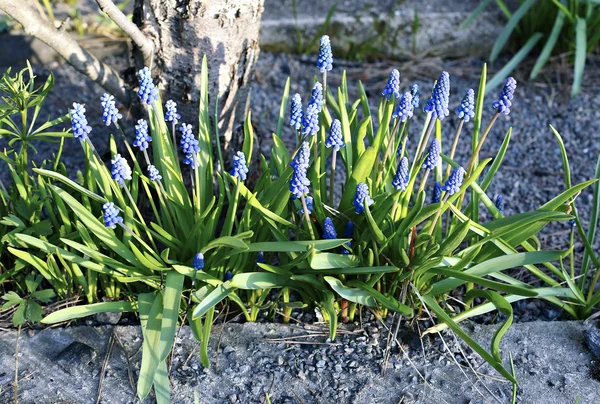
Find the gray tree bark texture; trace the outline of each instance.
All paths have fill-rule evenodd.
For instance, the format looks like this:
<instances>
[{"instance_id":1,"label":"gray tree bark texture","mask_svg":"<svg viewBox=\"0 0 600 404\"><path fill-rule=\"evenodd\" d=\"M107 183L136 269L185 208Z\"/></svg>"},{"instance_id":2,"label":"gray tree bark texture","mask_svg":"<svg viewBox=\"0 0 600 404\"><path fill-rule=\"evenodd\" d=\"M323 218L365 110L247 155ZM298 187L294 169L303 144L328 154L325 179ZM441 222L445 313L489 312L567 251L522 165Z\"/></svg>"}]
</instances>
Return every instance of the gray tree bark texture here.
<instances>
[{"instance_id":1,"label":"gray tree bark texture","mask_svg":"<svg viewBox=\"0 0 600 404\"><path fill-rule=\"evenodd\" d=\"M225 137L224 144L226 149L237 148L238 142L232 135L243 121L249 105L250 82L259 52L259 29L261 16L264 8L264 0L135 0L134 20L155 45L153 76L157 78L160 90L165 90L167 97L177 102L183 121L197 127L201 62L203 55L207 55L209 74L210 116L214 115L214 103L219 100L219 113L218 122L221 134Z\"/></svg>"}]
</instances>

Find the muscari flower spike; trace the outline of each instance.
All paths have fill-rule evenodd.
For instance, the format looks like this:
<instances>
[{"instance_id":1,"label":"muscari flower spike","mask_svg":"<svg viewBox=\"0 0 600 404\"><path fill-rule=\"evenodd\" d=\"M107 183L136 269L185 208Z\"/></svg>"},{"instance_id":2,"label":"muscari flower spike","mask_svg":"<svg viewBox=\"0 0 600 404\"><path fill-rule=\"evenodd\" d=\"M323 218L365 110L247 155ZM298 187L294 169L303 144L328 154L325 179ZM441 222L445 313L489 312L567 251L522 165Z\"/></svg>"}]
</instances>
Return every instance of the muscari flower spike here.
<instances>
[{"instance_id":1,"label":"muscari flower spike","mask_svg":"<svg viewBox=\"0 0 600 404\"><path fill-rule=\"evenodd\" d=\"M427 168L433 171L437 165L439 159L440 153L440 145L438 139L433 139L430 145L427 157L425 161L422 166L422 168Z\"/></svg>"},{"instance_id":2,"label":"muscari flower spike","mask_svg":"<svg viewBox=\"0 0 600 404\"><path fill-rule=\"evenodd\" d=\"M166 105L165 121L170 122L174 124L178 123L181 116L177 111L177 104L172 100L167 100L165 107Z\"/></svg>"},{"instance_id":3,"label":"muscari flower spike","mask_svg":"<svg viewBox=\"0 0 600 404\"><path fill-rule=\"evenodd\" d=\"M148 133L148 123L144 119L140 119L135 126L135 130L136 134L133 144L133 146L138 148L141 152L145 150L149 147L149 142L152 142L152 137Z\"/></svg>"},{"instance_id":4,"label":"muscari flower spike","mask_svg":"<svg viewBox=\"0 0 600 404\"><path fill-rule=\"evenodd\" d=\"M238 178L242 181L246 180L248 171L248 168L246 163L246 159L244 153L239 150L233 157L233 168L230 173L234 177Z\"/></svg>"},{"instance_id":5,"label":"muscari flower spike","mask_svg":"<svg viewBox=\"0 0 600 404\"><path fill-rule=\"evenodd\" d=\"M312 105L316 105L319 113L324 103L323 96L323 88L320 82L316 82L313 87L311 93L311 95L307 108L307 111L311 104Z\"/></svg>"},{"instance_id":6,"label":"muscari flower spike","mask_svg":"<svg viewBox=\"0 0 600 404\"><path fill-rule=\"evenodd\" d=\"M119 113L116 107L114 96L104 93L100 99L103 112L102 119L106 126L110 126L112 122L116 124L118 120L122 118L122 114Z\"/></svg>"},{"instance_id":7,"label":"muscari flower spike","mask_svg":"<svg viewBox=\"0 0 600 404\"><path fill-rule=\"evenodd\" d=\"M308 186L310 182L307 177L307 171L309 163L310 148L308 142L304 141L301 146L301 147L293 161L290 164L294 170L290 183L290 191L292 194L291 198L294 199L299 198L305 195L309 192Z\"/></svg>"},{"instance_id":8,"label":"muscari flower spike","mask_svg":"<svg viewBox=\"0 0 600 404\"><path fill-rule=\"evenodd\" d=\"M301 129L302 125L303 117L302 104L301 97L297 92L292 98L291 102L290 113L290 126L297 130Z\"/></svg>"},{"instance_id":9,"label":"muscari flower spike","mask_svg":"<svg viewBox=\"0 0 600 404\"><path fill-rule=\"evenodd\" d=\"M365 211L364 203L366 202L367 206L371 206L374 202L372 198L370 197L368 185L365 183L360 183L357 185L355 197L353 203L355 207L355 214L359 214Z\"/></svg>"},{"instance_id":10,"label":"muscari flower spike","mask_svg":"<svg viewBox=\"0 0 600 404\"><path fill-rule=\"evenodd\" d=\"M431 97L424 108L424 111L432 114L432 117L442 120L449 115L448 104L449 104L450 82L449 74L444 70L435 84Z\"/></svg>"},{"instance_id":11,"label":"muscari flower spike","mask_svg":"<svg viewBox=\"0 0 600 404\"><path fill-rule=\"evenodd\" d=\"M457 108L456 112L459 118L466 122L470 121L474 117L475 113L474 108L475 110L474 89L468 89L464 97L461 102L460 106Z\"/></svg>"},{"instance_id":12,"label":"muscari flower spike","mask_svg":"<svg viewBox=\"0 0 600 404\"><path fill-rule=\"evenodd\" d=\"M123 222L123 218L119 216L120 212L116 207L113 202L108 202L103 205L103 217L105 225L108 228L115 229L117 225Z\"/></svg>"},{"instance_id":13,"label":"muscari flower spike","mask_svg":"<svg viewBox=\"0 0 600 404\"><path fill-rule=\"evenodd\" d=\"M73 109L69 110L71 117L71 126L74 137L81 141L87 138L92 129L88 124L85 114L86 110L84 106L78 103L73 103Z\"/></svg>"},{"instance_id":14,"label":"muscari flower spike","mask_svg":"<svg viewBox=\"0 0 600 404\"><path fill-rule=\"evenodd\" d=\"M329 135L325 141L325 147L329 148L333 147L335 151L339 151L340 148L345 146L342 136L342 132L341 123L339 119L335 119L332 123L330 130Z\"/></svg>"},{"instance_id":15,"label":"muscari flower spike","mask_svg":"<svg viewBox=\"0 0 600 404\"><path fill-rule=\"evenodd\" d=\"M314 104L309 104L306 110L306 114L304 116L304 121L303 123L304 127L301 134L309 134L313 136L318 132L319 128L319 113L320 111L318 106Z\"/></svg>"},{"instance_id":16,"label":"muscari flower spike","mask_svg":"<svg viewBox=\"0 0 600 404\"><path fill-rule=\"evenodd\" d=\"M432 197L432 203L439 203L441 200L442 187L440 183L439 182L435 182Z\"/></svg>"},{"instance_id":17,"label":"muscari flower spike","mask_svg":"<svg viewBox=\"0 0 600 404\"><path fill-rule=\"evenodd\" d=\"M150 71L147 66L138 71L139 86L138 95L143 103L150 105L154 103L158 98L158 92L157 88L153 84L151 75Z\"/></svg>"},{"instance_id":18,"label":"muscari flower spike","mask_svg":"<svg viewBox=\"0 0 600 404\"><path fill-rule=\"evenodd\" d=\"M405 191L409 181L409 174L408 159L404 156L400 161L395 175L393 179L392 184L396 190L400 190Z\"/></svg>"},{"instance_id":19,"label":"muscari flower spike","mask_svg":"<svg viewBox=\"0 0 600 404\"><path fill-rule=\"evenodd\" d=\"M353 237L354 229L354 225L352 221L348 221L345 228L344 233L344 238L351 238ZM341 253L344 254L350 254L349 250L343 247L342 246ZM351 242L349 241L345 244L349 247L351 247Z\"/></svg>"},{"instance_id":20,"label":"muscari flower spike","mask_svg":"<svg viewBox=\"0 0 600 404\"><path fill-rule=\"evenodd\" d=\"M112 166L111 167L111 177L118 182L120 186L124 186L126 180L130 180L132 172L128 164L126 159L121 156L120 154L116 154L111 162Z\"/></svg>"},{"instance_id":21,"label":"muscari flower spike","mask_svg":"<svg viewBox=\"0 0 600 404\"><path fill-rule=\"evenodd\" d=\"M312 213L313 207L313 201L314 203L313 197L312 197L308 195L305 197L305 201L307 206L307 210L309 215ZM299 211L300 216L301 215L304 215L304 210L302 206Z\"/></svg>"},{"instance_id":22,"label":"muscari flower spike","mask_svg":"<svg viewBox=\"0 0 600 404\"><path fill-rule=\"evenodd\" d=\"M392 117L401 121L399 122L404 122L413 116L412 96L410 92L405 92L402 96L399 103L393 112Z\"/></svg>"},{"instance_id":23,"label":"muscari flower spike","mask_svg":"<svg viewBox=\"0 0 600 404\"><path fill-rule=\"evenodd\" d=\"M442 190L446 191L449 196L450 196L459 191L462 184L465 173L465 170L460 166L454 169L445 184L442 188Z\"/></svg>"},{"instance_id":24,"label":"muscari flower spike","mask_svg":"<svg viewBox=\"0 0 600 404\"><path fill-rule=\"evenodd\" d=\"M495 202L495 206L499 212L499 213L503 214L505 205L504 202L503 197L502 195L498 195L496 198Z\"/></svg>"},{"instance_id":25,"label":"muscari flower spike","mask_svg":"<svg viewBox=\"0 0 600 404\"><path fill-rule=\"evenodd\" d=\"M396 155L398 159L399 158L404 154L405 148L404 150L405 142L407 145L408 139L405 140L407 141L402 141L400 142L396 151Z\"/></svg>"},{"instance_id":26,"label":"muscari flower spike","mask_svg":"<svg viewBox=\"0 0 600 404\"><path fill-rule=\"evenodd\" d=\"M203 253L199 252L194 256L194 257L192 261L192 265L195 270L197 271L203 269L205 265Z\"/></svg>"},{"instance_id":27,"label":"muscari flower spike","mask_svg":"<svg viewBox=\"0 0 600 404\"><path fill-rule=\"evenodd\" d=\"M260 251L257 254L256 261L257 265L259 263L263 263L267 262L265 260L264 252Z\"/></svg>"},{"instance_id":28,"label":"muscari flower spike","mask_svg":"<svg viewBox=\"0 0 600 404\"><path fill-rule=\"evenodd\" d=\"M504 87L499 95L498 100L493 103L493 108L497 109L498 111L507 115L510 113L510 108L512 105L512 101L517 84L516 80L512 77L508 77L506 81Z\"/></svg>"},{"instance_id":29,"label":"muscari flower spike","mask_svg":"<svg viewBox=\"0 0 600 404\"><path fill-rule=\"evenodd\" d=\"M191 124L182 123L180 126L180 130L182 134L181 138L180 143L182 150L185 155L184 160L184 164L189 165L194 169L196 168L199 163L195 158L195 154L199 152L200 150L198 141L195 137L192 132L192 128Z\"/></svg>"},{"instance_id":30,"label":"muscari flower spike","mask_svg":"<svg viewBox=\"0 0 600 404\"><path fill-rule=\"evenodd\" d=\"M418 84L413 84L413 86L411 88L412 103L413 109L417 109L419 106L419 101L420 95L419 88Z\"/></svg>"},{"instance_id":31,"label":"muscari flower spike","mask_svg":"<svg viewBox=\"0 0 600 404\"><path fill-rule=\"evenodd\" d=\"M388 81L381 95L389 100L391 99L392 95L397 99L400 97L399 86L399 81L400 75L398 69L393 69L390 73Z\"/></svg>"},{"instance_id":32,"label":"muscari flower spike","mask_svg":"<svg viewBox=\"0 0 600 404\"><path fill-rule=\"evenodd\" d=\"M231 271L227 271L225 274L224 279L224 281L228 281L232 279L233 277L233 273Z\"/></svg>"},{"instance_id":33,"label":"muscari flower spike","mask_svg":"<svg viewBox=\"0 0 600 404\"><path fill-rule=\"evenodd\" d=\"M337 235L333 222L331 218L327 217L324 221L323 228L323 239L336 239Z\"/></svg>"},{"instance_id":34,"label":"muscari flower spike","mask_svg":"<svg viewBox=\"0 0 600 404\"><path fill-rule=\"evenodd\" d=\"M147 169L149 178L152 181L159 181L163 178L162 177L159 172L159 170L153 165L149 165Z\"/></svg>"},{"instance_id":35,"label":"muscari flower spike","mask_svg":"<svg viewBox=\"0 0 600 404\"><path fill-rule=\"evenodd\" d=\"M320 49L316 66L319 67L321 73L332 70L332 65L333 61L331 47L330 39L328 35L323 35L320 39Z\"/></svg>"}]
</instances>

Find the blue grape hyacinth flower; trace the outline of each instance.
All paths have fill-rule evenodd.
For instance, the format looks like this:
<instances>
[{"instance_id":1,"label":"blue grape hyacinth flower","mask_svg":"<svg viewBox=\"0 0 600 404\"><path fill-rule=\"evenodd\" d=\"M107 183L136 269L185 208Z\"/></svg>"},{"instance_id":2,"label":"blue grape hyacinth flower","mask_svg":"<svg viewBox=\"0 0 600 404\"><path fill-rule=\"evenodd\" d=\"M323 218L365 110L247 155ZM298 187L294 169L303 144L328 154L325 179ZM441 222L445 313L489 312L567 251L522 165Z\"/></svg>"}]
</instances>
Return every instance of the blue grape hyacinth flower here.
<instances>
[{"instance_id":1,"label":"blue grape hyacinth flower","mask_svg":"<svg viewBox=\"0 0 600 404\"><path fill-rule=\"evenodd\" d=\"M314 104L309 104L307 108L305 113L304 118L302 134L306 135L307 134L313 136L318 133L319 127L319 114L320 110L318 106Z\"/></svg>"},{"instance_id":2,"label":"blue grape hyacinth flower","mask_svg":"<svg viewBox=\"0 0 600 404\"><path fill-rule=\"evenodd\" d=\"M397 119L401 122L405 122L405 121L413 116L412 96L410 92L405 92L402 96L399 103L395 109L392 115L393 118Z\"/></svg>"},{"instance_id":3,"label":"blue grape hyacinth flower","mask_svg":"<svg viewBox=\"0 0 600 404\"><path fill-rule=\"evenodd\" d=\"M318 112L320 112L324 104L323 93L323 88L320 82L316 82L313 87L311 93L311 95L307 108L307 111L311 104L317 106Z\"/></svg>"},{"instance_id":4,"label":"blue grape hyacinth flower","mask_svg":"<svg viewBox=\"0 0 600 404\"><path fill-rule=\"evenodd\" d=\"M122 114L119 113L115 102L114 96L104 93L100 99L103 112L102 119L106 126L110 126L112 123L116 124L118 120L122 118Z\"/></svg>"},{"instance_id":5,"label":"blue grape hyacinth flower","mask_svg":"<svg viewBox=\"0 0 600 404\"><path fill-rule=\"evenodd\" d=\"M290 183L290 191L292 194L292 199L300 198L309 192L308 186L310 182L307 177L307 171L309 164L309 160L310 150L308 142L304 141L301 146L301 147L293 161L290 164L294 170Z\"/></svg>"},{"instance_id":6,"label":"blue grape hyacinth flower","mask_svg":"<svg viewBox=\"0 0 600 404\"><path fill-rule=\"evenodd\" d=\"M139 86L138 95L143 103L149 105L153 104L158 98L158 90L155 86L152 81L151 73L148 67L144 67L138 71Z\"/></svg>"},{"instance_id":7,"label":"blue grape hyacinth flower","mask_svg":"<svg viewBox=\"0 0 600 404\"><path fill-rule=\"evenodd\" d=\"M123 219L120 215L119 209L115 206L113 202L108 202L103 205L103 217L106 228L116 229L117 224L123 223Z\"/></svg>"},{"instance_id":8,"label":"blue grape hyacinth flower","mask_svg":"<svg viewBox=\"0 0 600 404\"><path fill-rule=\"evenodd\" d=\"M457 109L456 112L459 118L465 122L469 122L473 118L475 114L475 108L474 89L468 89L465 95L462 100L460 105Z\"/></svg>"},{"instance_id":9,"label":"blue grape hyacinth flower","mask_svg":"<svg viewBox=\"0 0 600 404\"><path fill-rule=\"evenodd\" d=\"M435 84L431 97L424 108L424 112L431 113L433 118L436 118L442 120L449 115L449 108L448 110L450 87L450 78L448 73L444 71Z\"/></svg>"},{"instance_id":10,"label":"blue grape hyacinth flower","mask_svg":"<svg viewBox=\"0 0 600 404\"><path fill-rule=\"evenodd\" d=\"M409 181L409 174L408 159L404 156L400 161L398 165L397 170L393 179L392 184L396 190L400 190L405 191L408 185Z\"/></svg>"},{"instance_id":11,"label":"blue grape hyacinth flower","mask_svg":"<svg viewBox=\"0 0 600 404\"><path fill-rule=\"evenodd\" d=\"M118 182L120 186L124 186L126 180L130 180L132 172L128 164L126 159L121 156L120 154L116 154L111 162L112 166L111 167L111 177Z\"/></svg>"},{"instance_id":12,"label":"blue grape hyacinth flower","mask_svg":"<svg viewBox=\"0 0 600 404\"><path fill-rule=\"evenodd\" d=\"M80 141L85 140L88 136L92 129L89 125L85 115L86 109L82 104L77 103L73 103L73 108L69 110L71 118L71 126L74 137Z\"/></svg>"},{"instance_id":13,"label":"blue grape hyacinth flower","mask_svg":"<svg viewBox=\"0 0 600 404\"><path fill-rule=\"evenodd\" d=\"M183 152L185 156L183 161L185 165L190 165L192 169L195 169L199 163L195 157L195 156L200 150L198 141L192 132L192 128L191 124L182 123L180 126L180 130L182 135L180 142L181 147Z\"/></svg>"},{"instance_id":14,"label":"blue grape hyacinth flower","mask_svg":"<svg viewBox=\"0 0 600 404\"><path fill-rule=\"evenodd\" d=\"M230 173L233 177L238 178L242 181L246 180L248 171L248 168L246 163L246 159L244 153L239 150L233 157L233 168Z\"/></svg>"},{"instance_id":15,"label":"blue grape hyacinth flower","mask_svg":"<svg viewBox=\"0 0 600 404\"><path fill-rule=\"evenodd\" d=\"M257 265L258 263L262 263L264 264L266 262L264 252L260 251L257 254L256 261Z\"/></svg>"},{"instance_id":16,"label":"blue grape hyacinth flower","mask_svg":"<svg viewBox=\"0 0 600 404\"><path fill-rule=\"evenodd\" d=\"M460 167L453 169L452 173L442 188L442 190L446 191L449 196L454 194L459 191L464 179L465 171L462 167L458 166Z\"/></svg>"},{"instance_id":17,"label":"blue grape hyacinth flower","mask_svg":"<svg viewBox=\"0 0 600 404\"><path fill-rule=\"evenodd\" d=\"M227 271L224 276L224 281L228 281L232 279L233 277L233 273L231 271Z\"/></svg>"},{"instance_id":18,"label":"blue grape hyacinth flower","mask_svg":"<svg viewBox=\"0 0 600 404\"><path fill-rule=\"evenodd\" d=\"M177 124L181 118L181 115L178 113L177 108L177 104L172 100L168 100L165 105L166 106L165 121L170 122L174 123L172 124Z\"/></svg>"},{"instance_id":19,"label":"blue grape hyacinth flower","mask_svg":"<svg viewBox=\"0 0 600 404\"><path fill-rule=\"evenodd\" d=\"M133 146L138 148L141 152L145 150L149 147L149 142L152 142L152 137L148 133L148 123L144 119L140 119L135 126L135 131L136 135L133 144Z\"/></svg>"},{"instance_id":20,"label":"blue grape hyacinth flower","mask_svg":"<svg viewBox=\"0 0 600 404\"><path fill-rule=\"evenodd\" d=\"M199 252L193 257L192 262L192 264L193 268L197 271L203 269L205 265L204 257L203 253Z\"/></svg>"},{"instance_id":21,"label":"blue grape hyacinth flower","mask_svg":"<svg viewBox=\"0 0 600 404\"><path fill-rule=\"evenodd\" d=\"M431 170L434 170L438 163L440 154L440 145L438 139L433 139L430 145L429 149L428 154L421 168L427 168Z\"/></svg>"},{"instance_id":22,"label":"blue grape hyacinth flower","mask_svg":"<svg viewBox=\"0 0 600 404\"><path fill-rule=\"evenodd\" d=\"M442 186L439 182L435 182L433 191L432 196L432 203L439 203L441 200Z\"/></svg>"},{"instance_id":23,"label":"blue grape hyacinth flower","mask_svg":"<svg viewBox=\"0 0 600 404\"><path fill-rule=\"evenodd\" d=\"M305 201L307 206L307 210L309 215L312 213L313 207L313 201L314 203L313 197L312 197L308 195L306 196L305 197ZM302 206L299 211L300 216L301 215L304 215L304 210Z\"/></svg>"},{"instance_id":24,"label":"blue grape hyacinth flower","mask_svg":"<svg viewBox=\"0 0 600 404\"><path fill-rule=\"evenodd\" d=\"M498 100L493 103L493 108L497 109L500 113L504 113L507 116L510 112L510 108L512 105L512 101L517 85L517 81L512 77L508 77L503 88L499 95Z\"/></svg>"},{"instance_id":25,"label":"blue grape hyacinth flower","mask_svg":"<svg viewBox=\"0 0 600 404\"><path fill-rule=\"evenodd\" d=\"M382 92L382 96L387 98L389 101L393 95L397 100L400 96L399 88L400 82L400 74L397 69L393 69L390 73L388 81L385 88Z\"/></svg>"},{"instance_id":26,"label":"blue grape hyacinth flower","mask_svg":"<svg viewBox=\"0 0 600 404\"><path fill-rule=\"evenodd\" d=\"M412 103L413 109L418 109L420 100L419 84L413 84L411 88Z\"/></svg>"},{"instance_id":27,"label":"blue grape hyacinth flower","mask_svg":"<svg viewBox=\"0 0 600 404\"><path fill-rule=\"evenodd\" d=\"M355 213L358 214L365 212L365 207L364 203L366 202L367 206L371 206L374 202L372 198L370 197L368 185L365 183L360 183L357 185L355 197L353 203L355 207Z\"/></svg>"},{"instance_id":28,"label":"blue grape hyacinth flower","mask_svg":"<svg viewBox=\"0 0 600 404\"><path fill-rule=\"evenodd\" d=\"M152 181L160 181L162 178L158 169L153 165L149 165L147 168L149 179Z\"/></svg>"},{"instance_id":29,"label":"blue grape hyacinth flower","mask_svg":"<svg viewBox=\"0 0 600 404\"><path fill-rule=\"evenodd\" d=\"M303 114L301 97L297 92L292 98L291 102L290 111L290 126L297 130L301 129L302 125L303 118Z\"/></svg>"},{"instance_id":30,"label":"blue grape hyacinth flower","mask_svg":"<svg viewBox=\"0 0 600 404\"><path fill-rule=\"evenodd\" d=\"M320 70L321 73L332 70L332 65L333 61L332 54L330 39L328 35L323 35L320 39L320 50L318 55L317 66Z\"/></svg>"},{"instance_id":31,"label":"blue grape hyacinth flower","mask_svg":"<svg viewBox=\"0 0 600 404\"><path fill-rule=\"evenodd\" d=\"M504 214L504 210L505 206L503 197L502 195L498 195L495 200L495 206L499 212L500 214Z\"/></svg>"},{"instance_id":32,"label":"blue grape hyacinth flower","mask_svg":"<svg viewBox=\"0 0 600 404\"><path fill-rule=\"evenodd\" d=\"M324 221L323 226L323 239L336 239L337 235L333 222L331 218L327 217Z\"/></svg>"},{"instance_id":33,"label":"blue grape hyacinth flower","mask_svg":"<svg viewBox=\"0 0 600 404\"><path fill-rule=\"evenodd\" d=\"M344 238L353 238L354 229L354 225L352 221L348 221L345 228L344 233ZM342 246L341 253L344 254L350 254L350 252L347 248L343 247ZM346 244L346 246L351 247L351 243L349 240Z\"/></svg>"},{"instance_id":34,"label":"blue grape hyacinth flower","mask_svg":"<svg viewBox=\"0 0 600 404\"><path fill-rule=\"evenodd\" d=\"M333 147L335 151L339 151L340 148L345 146L342 136L342 129L340 120L335 119L332 123L330 130L329 135L325 141L325 147L329 148Z\"/></svg>"}]
</instances>

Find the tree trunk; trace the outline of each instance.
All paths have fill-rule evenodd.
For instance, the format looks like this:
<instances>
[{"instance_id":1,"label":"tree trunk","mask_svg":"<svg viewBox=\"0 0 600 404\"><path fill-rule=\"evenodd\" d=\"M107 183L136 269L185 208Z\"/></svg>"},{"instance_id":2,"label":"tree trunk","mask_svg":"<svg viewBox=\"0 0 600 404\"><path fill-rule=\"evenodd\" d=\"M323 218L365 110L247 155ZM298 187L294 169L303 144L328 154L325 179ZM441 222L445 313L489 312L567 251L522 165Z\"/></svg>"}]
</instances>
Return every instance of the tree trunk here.
<instances>
[{"instance_id":1,"label":"tree trunk","mask_svg":"<svg viewBox=\"0 0 600 404\"><path fill-rule=\"evenodd\" d=\"M237 142L232 136L246 115L250 89L250 81L259 52L259 28L264 0L135 0L134 21L155 44L153 76L157 78L159 87L166 95L163 100L173 99L177 103L184 122L197 126L201 61L205 53L208 61L209 77L210 111L213 116L214 104L218 99L220 132L224 137L225 148L237 148ZM142 58L136 57L136 65L140 66Z\"/></svg>"}]
</instances>

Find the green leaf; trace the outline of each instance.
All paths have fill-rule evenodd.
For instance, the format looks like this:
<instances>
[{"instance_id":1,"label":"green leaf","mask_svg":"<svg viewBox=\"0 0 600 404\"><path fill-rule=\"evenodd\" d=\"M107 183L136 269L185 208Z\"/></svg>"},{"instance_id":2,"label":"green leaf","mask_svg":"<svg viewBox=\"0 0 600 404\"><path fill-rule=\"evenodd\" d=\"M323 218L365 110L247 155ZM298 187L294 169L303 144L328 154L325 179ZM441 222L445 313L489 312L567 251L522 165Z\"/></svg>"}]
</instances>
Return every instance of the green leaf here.
<instances>
[{"instance_id":1,"label":"green leaf","mask_svg":"<svg viewBox=\"0 0 600 404\"><path fill-rule=\"evenodd\" d=\"M475 9L469 16L460 26L461 30L467 27L484 11L488 4L489 4L490 0L482 0L481 2L480 0L478 5Z\"/></svg>"},{"instance_id":2,"label":"green leaf","mask_svg":"<svg viewBox=\"0 0 600 404\"><path fill-rule=\"evenodd\" d=\"M230 287L248 290L257 290L268 289L278 287L285 287L292 282L289 277L281 274L262 272L251 272L247 273L236 274L230 281Z\"/></svg>"},{"instance_id":3,"label":"green leaf","mask_svg":"<svg viewBox=\"0 0 600 404\"><path fill-rule=\"evenodd\" d=\"M244 251L248 250L248 245L242 240L236 237L229 236L225 236L213 240L205 246L202 250L204 254L209 250L221 247L228 247L237 250Z\"/></svg>"},{"instance_id":4,"label":"green leaf","mask_svg":"<svg viewBox=\"0 0 600 404\"><path fill-rule=\"evenodd\" d=\"M585 67L587 48L587 23L585 18L578 17L576 27L575 55L574 72L574 78L571 94L572 98L580 92Z\"/></svg>"},{"instance_id":5,"label":"green leaf","mask_svg":"<svg viewBox=\"0 0 600 404\"><path fill-rule=\"evenodd\" d=\"M70 307L56 311L46 316L41 322L45 324L53 324L93 315L98 313L111 312L115 313L130 312L135 312L139 306L134 302L117 301L119 302L103 302L86 305Z\"/></svg>"},{"instance_id":6,"label":"green leaf","mask_svg":"<svg viewBox=\"0 0 600 404\"><path fill-rule=\"evenodd\" d=\"M142 325L143 342L142 345L142 361L140 367L140 372L137 385L137 394L139 399L143 402L151 390L159 364L160 341L163 303L162 293L143 293L138 296L138 301L140 309L140 318Z\"/></svg>"},{"instance_id":7,"label":"green leaf","mask_svg":"<svg viewBox=\"0 0 600 404\"><path fill-rule=\"evenodd\" d=\"M310 268L318 270L334 268L347 268L356 267L361 263L357 256L346 254L322 253L315 253L310 259Z\"/></svg>"},{"instance_id":8,"label":"green leaf","mask_svg":"<svg viewBox=\"0 0 600 404\"><path fill-rule=\"evenodd\" d=\"M490 57L490 59L493 63L496 60L502 49L508 40L516 26L523 17L535 3L535 0L526 0L517 10L509 20L494 43Z\"/></svg>"},{"instance_id":9,"label":"green leaf","mask_svg":"<svg viewBox=\"0 0 600 404\"><path fill-rule=\"evenodd\" d=\"M160 337L160 347L159 362L165 361L171 350L175 336L179 314L179 310L184 280L185 276L175 271L168 271L166 278L163 301L162 323Z\"/></svg>"},{"instance_id":10,"label":"green leaf","mask_svg":"<svg viewBox=\"0 0 600 404\"><path fill-rule=\"evenodd\" d=\"M346 300L370 307L376 307L377 303L376 299L371 295L363 290L356 288L351 288L344 285L341 281L336 278L329 276L325 276L323 279L327 282L336 293Z\"/></svg>"},{"instance_id":11,"label":"green leaf","mask_svg":"<svg viewBox=\"0 0 600 404\"><path fill-rule=\"evenodd\" d=\"M551 32L532 70L530 75L530 79L534 79L540 72L547 62L555 46L564 25L565 18L566 14L563 12L558 12Z\"/></svg>"},{"instance_id":12,"label":"green leaf","mask_svg":"<svg viewBox=\"0 0 600 404\"><path fill-rule=\"evenodd\" d=\"M320 251L334 249L350 241L350 239L333 239L329 240L299 241L258 242L250 244L247 252L304 252L311 248Z\"/></svg>"},{"instance_id":13,"label":"green leaf","mask_svg":"<svg viewBox=\"0 0 600 404\"><path fill-rule=\"evenodd\" d=\"M225 298L232 292L236 289L230 285L230 281L227 281L216 287L203 299L201 299L200 303L195 307L193 312L192 319L196 319L202 316L208 312L208 311ZM198 292L198 291L193 293L195 296Z\"/></svg>"}]
</instances>

